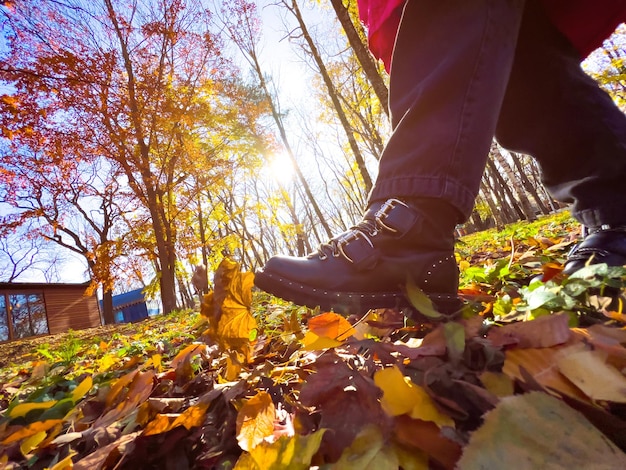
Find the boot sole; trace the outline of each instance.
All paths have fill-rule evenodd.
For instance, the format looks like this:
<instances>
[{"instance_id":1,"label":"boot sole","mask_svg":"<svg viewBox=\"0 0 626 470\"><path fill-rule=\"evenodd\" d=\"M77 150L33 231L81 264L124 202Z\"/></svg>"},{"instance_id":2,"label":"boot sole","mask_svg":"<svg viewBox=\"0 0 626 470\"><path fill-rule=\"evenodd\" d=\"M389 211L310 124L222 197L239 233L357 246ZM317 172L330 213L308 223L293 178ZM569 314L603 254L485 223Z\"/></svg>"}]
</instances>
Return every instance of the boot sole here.
<instances>
[{"instance_id":1,"label":"boot sole","mask_svg":"<svg viewBox=\"0 0 626 470\"><path fill-rule=\"evenodd\" d=\"M324 311L332 311L342 314L362 314L372 309L385 308L394 308L401 309L408 308L418 312L411 304L402 291L392 292L363 293L359 292L342 292L312 288L271 274L263 271L258 271L255 275L254 284L262 290L282 299L311 308L319 307ZM459 311L462 307L462 302L458 296L448 294L426 293L433 303L435 308L442 314L450 315Z\"/></svg>"}]
</instances>

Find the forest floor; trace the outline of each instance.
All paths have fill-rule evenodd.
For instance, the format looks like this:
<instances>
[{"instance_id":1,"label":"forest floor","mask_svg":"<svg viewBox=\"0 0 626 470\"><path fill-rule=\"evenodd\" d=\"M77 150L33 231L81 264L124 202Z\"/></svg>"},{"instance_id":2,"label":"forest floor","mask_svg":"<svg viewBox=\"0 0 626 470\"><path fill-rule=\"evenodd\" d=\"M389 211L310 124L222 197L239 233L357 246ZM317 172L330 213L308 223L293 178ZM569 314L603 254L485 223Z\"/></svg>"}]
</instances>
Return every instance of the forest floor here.
<instances>
[{"instance_id":1,"label":"forest floor","mask_svg":"<svg viewBox=\"0 0 626 470\"><path fill-rule=\"evenodd\" d=\"M216 273L214 290L198 309L157 316L132 324L113 325L0 344L0 468L55 469L286 469L331 468L335 469L626 468L626 315L622 314L626 269L591 266L568 278L560 272L567 252L579 237L578 227L565 212L530 223L521 223L464 237L456 244L464 308L452 315L442 315L419 290L407 285L408 295L419 314L381 309L350 318L291 305L252 289L253 274L240 272L236 263L225 260Z\"/></svg>"}]
</instances>

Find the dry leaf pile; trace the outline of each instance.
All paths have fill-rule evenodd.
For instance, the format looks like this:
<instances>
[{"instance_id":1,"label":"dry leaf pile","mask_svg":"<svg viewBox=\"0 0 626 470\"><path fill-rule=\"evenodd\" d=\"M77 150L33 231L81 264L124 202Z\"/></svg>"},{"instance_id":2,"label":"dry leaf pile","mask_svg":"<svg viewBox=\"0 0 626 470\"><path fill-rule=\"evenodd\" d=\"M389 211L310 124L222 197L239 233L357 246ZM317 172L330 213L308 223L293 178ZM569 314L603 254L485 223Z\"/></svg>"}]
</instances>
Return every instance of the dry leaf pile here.
<instances>
[{"instance_id":1,"label":"dry leaf pile","mask_svg":"<svg viewBox=\"0 0 626 470\"><path fill-rule=\"evenodd\" d=\"M598 324L585 328L571 328L569 313L542 315L531 321L487 325L488 314L442 317L414 290L411 295L428 317L420 325L408 323L402 313L392 310L373 311L358 319L284 306L265 305L263 319L252 315L252 274L240 272L236 263L225 260L216 274L215 290L204 298L202 319L194 324L160 322L168 336L150 343L103 341L77 353L74 361L33 361L23 366L1 384L0 464L6 468L59 469L307 469L312 467L341 469L512 468L577 468L626 468L626 329ZM176 325L190 333L177 340Z\"/></svg>"}]
</instances>

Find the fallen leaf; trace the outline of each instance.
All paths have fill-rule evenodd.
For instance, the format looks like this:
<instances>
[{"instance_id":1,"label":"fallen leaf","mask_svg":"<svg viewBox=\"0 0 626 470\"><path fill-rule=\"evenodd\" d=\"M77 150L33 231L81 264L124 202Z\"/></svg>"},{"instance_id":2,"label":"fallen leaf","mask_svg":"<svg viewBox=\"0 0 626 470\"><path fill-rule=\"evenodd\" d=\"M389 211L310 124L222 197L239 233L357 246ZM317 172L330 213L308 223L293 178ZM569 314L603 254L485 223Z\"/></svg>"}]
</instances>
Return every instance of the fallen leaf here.
<instances>
[{"instance_id":1,"label":"fallen leaf","mask_svg":"<svg viewBox=\"0 0 626 470\"><path fill-rule=\"evenodd\" d=\"M503 372L510 378L524 382L524 378L521 369L525 370L536 381L543 387L555 390L559 393L581 400L588 400L585 394L584 394L560 373L556 363L556 359L560 348L534 348L532 349L513 349L506 351L506 358L503 368Z\"/></svg>"},{"instance_id":2,"label":"fallen leaf","mask_svg":"<svg viewBox=\"0 0 626 470\"><path fill-rule=\"evenodd\" d=\"M307 331L301 341L303 346L303 350L308 351L315 351L332 348L339 346L342 344L341 342L331 338L324 336L319 336L311 331Z\"/></svg>"},{"instance_id":3,"label":"fallen leaf","mask_svg":"<svg viewBox=\"0 0 626 470\"><path fill-rule=\"evenodd\" d=\"M412 419L406 415L395 417L395 422L394 433L399 442L405 445L417 448L423 452L445 469L453 469L461 454L461 449L460 445L443 436L439 427L435 423Z\"/></svg>"},{"instance_id":4,"label":"fallen leaf","mask_svg":"<svg viewBox=\"0 0 626 470\"><path fill-rule=\"evenodd\" d=\"M22 442L20 446L20 450L24 456L28 455L33 449L37 448L38 445L46 438L47 434L45 431L39 431L26 439Z\"/></svg>"},{"instance_id":5,"label":"fallen leaf","mask_svg":"<svg viewBox=\"0 0 626 470\"><path fill-rule=\"evenodd\" d=\"M383 392L383 396L381 402L383 409L391 416L396 416L407 414L413 418L433 422L439 426L454 426L454 420L438 411L433 401L423 388L413 383L409 378L404 376L396 366L377 371L374 375L374 382Z\"/></svg>"},{"instance_id":6,"label":"fallen leaf","mask_svg":"<svg viewBox=\"0 0 626 470\"><path fill-rule=\"evenodd\" d=\"M49 470L68 470L73 469L75 468L73 464L72 457L77 454L75 453L77 452L70 452L70 455L69 455L48 469Z\"/></svg>"},{"instance_id":7,"label":"fallen leaf","mask_svg":"<svg viewBox=\"0 0 626 470\"><path fill-rule=\"evenodd\" d=\"M177 418L173 421L171 428L174 428L181 425L185 427L187 430L191 430L192 428L201 426L204 422L209 403L199 403L199 404L191 406L186 410Z\"/></svg>"},{"instance_id":8,"label":"fallen leaf","mask_svg":"<svg viewBox=\"0 0 626 470\"><path fill-rule=\"evenodd\" d=\"M457 363L461 358L465 349L465 330L464 326L456 322L449 322L444 324L443 329L444 335L446 342L448 356L452 362Z\"/></svg>"},{"instance_id":9,"label":"fallen leaf","mask_svg":"<svg viewBox=\"0 0 626 470\"><path fill-rule=\"evenodd\" d=\"M490 371L486 371L481 374L479 378L486 390L487 390L494 395L501 398L507 396L514 395L514 384L510 377L503 373L492 372Z\"/></svg>"},{"instance_id":10,"label":"fallen leaf","mask_svg":"<svg viewBox=\"0 0 626 470\"><path fill-rule=\"evenodd\" d=\"M18 404L11 409L7 415L11 418L24 417L30 412L34 410L46 410L54 406L57 402L57 400L53 400L45 402L40 402L22 403Z\"/></svg>"},{"instance_id":11,"label":"fallen leaf","mask_svg":"<svg viewBox=\"0 0 626 470\"><path fill-rule=\"evenodd\" d=\"M50 429L56 425L64 421L57 419L55 420L38 421L25 426L13 432L6 438L2 442L3 445L7 445L20 440L31 436L40 432L44 432Z\"/></svg>"},{"instance_id":12,"label":"fallen leaf","mask_svg":"<svg viewBox=\"0 0 626 470\"><path fill-rule=\"evenodd\" d=\"M318 428L329 429L323 440L320 450L321 457L330 462L336 462L341 456L344 449L350 445L358 433L367 425L373 424L379 427L385 435L391 427L391 420L381 407L379 400L381 392L371 379L350 368L335 352L329 351L320 356L312 365L315 369L315 373L309 375L300 392L300 402L306 407L315 407L316 413L320 415Z\"/></svg>"},{"instance_id":13,"label":"fallen leaf","mask_svg":"<svg viewBox=\"0 0 626 470\"><path fill-rule=\"evenodd\" d=\"M335 468L343 470L397 470L399 467L399 460L392 448L387 446L380 429L373 425L368 425L357 435L351 445L345 449L339 461L335 463Z\"/></svg>"},{"instance_id":14,"label":"fallen leaf","mask_svg":"<svg viewBox=\"0 0 626 470\"><path fill-rule=\"evenodd\" d=\"M93 380L91 375L89 375L73 390L71 398L74 403L75 403L82 399L91 389L93 385Z\"/></svg>"},{"instance_id":15,"label":"fallen leaf","mask_svg":"<svg viewBox=\"0 0 626 470\"><path fill-rule=\"evenodd\" d=\"M172 427L173 417L163 414L157 414L145 427L142 434L145 436L160 434L164 433L170 430Z\"/></svg>"},{"instance_id":16,"label":"fallen leaf","mask_svg":"<svg viewBox=\"0 0 626 470\"><path fill-rule=\"evenodd\" d=\"M307 325L309 331L322 338L328 338L340 342L344 341L355 333L355 330L351 324L342 316L331 312L326 312L309 319Z\"/></svg>"},{"instance_id":17,"label":"fallen leaf","mask_svg":"<svg viewBox=\"0 0 626 470\"><path fill-rule=\"evenodd\" d=\"M560 400L541 392L533 392L526 394L503 398L498 406L485 416L484 424L472 434L469 443L464 449L463 454L458 463L458 468L462 470L510 468L513 463L515 470L581 468L608 469L626 468L626 455L585 419L583 415L568 406Z\"/></svg>"},{"instance_id":18,"label":"fallen leaf","mask_svg":"<svg viewBox=\"0 0 626 470\"><path fill-rule=\"evenodd\" d=\"M282 437L272 444L264 442L251 449L250 453L243 453L233 470L308 470L311 466L311 460L318 450L326 430L321 429L313 433L305 436L297 435L290 437Z\"/></svg>"},{"instance_id":19,"label":"fallen leaf","mask_svg":"<svg viewBox=\"0 0 626 470\"><path fill-rule=\"evenodd\" d=\"M568 324L570 318L565 314L557 314L543 316L531 321L521 322L517 322L499 327L495 327L490 330L487 336L494 346L514 344L519 348L546 348L565 343L570 339L572 334Z\"/></svg>"},{"instance_id":20,"label":"fallen leaf","mask_svg":"<svg viewBox=\"0 0 626 470\"><path fill-rule=\"evenodd\" d=\"M129 443L134 441L142 432L136 432L130 434L124 435L103 447L98 448L92 453L74 463L73 470L100 470L105 462L109 459L111 453L123 447Z\"/></svg>"},{"instance_id":21,"label":"fallen leaf","mask_svg":"<svg viewBox=\"0 0 626 470\"><path fill-rule=\"evenodd\" d=\"M414 280L409 277L407 281L406 288L407 296L412 306L421 314L430 319L438 319L442 317L442 314L436 310L432 301L417 285Z\"/></svg>"},{"instance_id":22,"label":"fallen leaf","mask_svg":"<svg viewBox=\"0 0 626 470\"><path fill-rule=\"evenodd\" d=\"M264 391L260 391L253 397L246 401L238 413L236 422L237 426L237 440L241 448L246 451L253 449L267 438L273 435L274 430L275 408L270 395Z\"/></svg>"},{"instance_id":23,"label":"fallen leaf","mask_svg":"<svg viewBox=\"0 0 626 470\"><path fill-rule=\"evenodd\" d=\"M563 350L557 359L557 365L560 371L564 375L590 398L594 400L601 400L619 403L626 403L626 378L616 369L606 363L606 354L600 351L578 350L571 352Z\"/></svg>"}]
</instances>

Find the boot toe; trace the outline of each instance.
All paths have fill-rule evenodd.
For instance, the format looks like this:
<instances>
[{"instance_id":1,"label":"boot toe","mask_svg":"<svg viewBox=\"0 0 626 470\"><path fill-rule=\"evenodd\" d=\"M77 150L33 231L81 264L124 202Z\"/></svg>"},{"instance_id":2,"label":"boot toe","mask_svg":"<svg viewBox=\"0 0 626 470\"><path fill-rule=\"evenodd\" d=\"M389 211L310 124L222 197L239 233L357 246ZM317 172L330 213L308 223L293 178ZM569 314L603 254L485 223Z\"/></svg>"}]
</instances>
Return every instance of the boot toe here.
<instances>
[{"instance_id":1,"label":"boot toe","mask_svg":"<svg viewBox=\"0 0 626 470\"><path fill-rule=\"evenodd\" d=\"M596 264L605 263L610 266L622 266L626 264L626 229L621 228L619 229L609 229L599 230L591 233L569 253L563 273L570 275L584 267L588 264Z\"/></svg>"}]
</instances>

